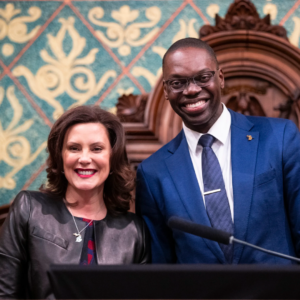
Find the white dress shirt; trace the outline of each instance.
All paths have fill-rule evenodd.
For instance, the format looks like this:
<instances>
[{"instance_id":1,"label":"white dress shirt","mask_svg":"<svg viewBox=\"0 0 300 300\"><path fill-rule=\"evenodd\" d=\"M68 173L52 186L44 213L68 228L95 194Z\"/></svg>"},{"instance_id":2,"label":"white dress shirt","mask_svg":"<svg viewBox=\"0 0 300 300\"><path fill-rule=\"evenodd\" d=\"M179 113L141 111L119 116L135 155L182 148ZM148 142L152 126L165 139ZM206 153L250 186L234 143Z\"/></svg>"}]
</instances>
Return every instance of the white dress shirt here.
<instances>
[{"instance_id":1,"label":"white dress shirt","mask_svg":"<svg viewBox=\"0 0 300 300\"><path fill-rule=\"evenodd\" d=\"M231 153L231 116L228 110L223 103L223 109L222 113L218 119L210 129L207 133L217 138L211 147L217 157L221 168L227 195L231 212L232 220L234 220L234 208L233 197L232 176ZM205 196L203 195L204 187L202 173L202 151L203 147L200 145L198 145L198 141L203 134L192 130L186 127L183 122L183 128L187 141L191 158L196 175L202 195L203 200L205 206Z\"/></svg>"}]
</instances>

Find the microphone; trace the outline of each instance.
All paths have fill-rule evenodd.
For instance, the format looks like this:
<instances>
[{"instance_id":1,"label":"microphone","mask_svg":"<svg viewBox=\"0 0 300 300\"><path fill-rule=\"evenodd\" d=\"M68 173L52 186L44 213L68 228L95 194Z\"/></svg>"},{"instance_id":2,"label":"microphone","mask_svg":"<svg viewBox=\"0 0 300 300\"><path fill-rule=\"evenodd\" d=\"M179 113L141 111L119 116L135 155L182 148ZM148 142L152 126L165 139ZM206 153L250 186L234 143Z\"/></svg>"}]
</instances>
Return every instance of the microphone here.
<instances>
[{"instance_id":1,"label":"microphone","mask_svg":"<svg viewBox=\"0 0 300 300\"><path fill-rule=\"evenodd\" d=\"M220 230L207 226L199 224L174 216L171 216L168 221L168 226L173 229L174 229L188 233L207 239L220 243L228 245L229 244L236 243L241 244L272 255L298 262L300 262L300 259L292 256L269 250L235 238L230 233Z\"/></svg>"},{"instance_id":2,"label":"microphone","mask_svg":"<svg viewBox=\"0 0 300 300\"><path fill-rule=\"evenodd\" d=\"M173 216L169 218L168 222L168 226L174 229L175 229L198 236L224 244L229 244L230 240L231 234L228 233L224 231L218 230L214 228L195 223L178 217Z\"/></svg>"}]
</instances>

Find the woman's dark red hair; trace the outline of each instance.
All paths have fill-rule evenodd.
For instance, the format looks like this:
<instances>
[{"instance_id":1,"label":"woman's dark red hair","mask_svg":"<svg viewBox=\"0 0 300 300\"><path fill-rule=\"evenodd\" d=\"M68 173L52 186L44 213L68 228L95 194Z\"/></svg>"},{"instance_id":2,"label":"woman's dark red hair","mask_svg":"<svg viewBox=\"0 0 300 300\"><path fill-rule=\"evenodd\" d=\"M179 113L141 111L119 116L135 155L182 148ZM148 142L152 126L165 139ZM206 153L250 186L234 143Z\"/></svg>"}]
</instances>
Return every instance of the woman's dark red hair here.
<instances>
[{"instance_id":1,"label":"woman's dark red hair","mask_svg":"<svg viewBox=\"0 0 300 300\"><path fill-rule=\"evenodd\" d=\"M128 163L125 147L125 137L122 125L116 116L104 110L97 106L80 106L67 111L56 121L51 130L48 139L48 143L47 147L49 154L47 161L47 174L48 182L46 186L42 186L39 190L60 198L64 198L68 184L67 180L63 173L63 166L62 151L64 138L68 129L75 124L84 123L101 123L107 130L112 150L110 161L111 173L105 181L104 190L104 201L109 212L114 215L123 213L129 210L132 197L131 193L134 188L134 175Z\"/></svg>"}]
</instances>

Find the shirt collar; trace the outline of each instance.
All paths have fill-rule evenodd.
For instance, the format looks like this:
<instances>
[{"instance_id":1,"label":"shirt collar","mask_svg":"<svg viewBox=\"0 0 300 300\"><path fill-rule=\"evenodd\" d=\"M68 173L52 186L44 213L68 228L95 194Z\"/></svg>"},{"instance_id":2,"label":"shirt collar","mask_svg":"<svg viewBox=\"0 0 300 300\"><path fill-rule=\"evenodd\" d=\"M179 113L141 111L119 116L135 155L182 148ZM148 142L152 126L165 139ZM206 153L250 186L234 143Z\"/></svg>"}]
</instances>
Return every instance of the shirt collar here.
<instances>
[{"instance_id":1,"label":"shirt collar","mask_svg":"<svg viewBox=\"0 0 300 300\"><path fill-rule=\"evenodd\" d=\"M213 136L224 145L227 139L228 135L230 131L231 121L231 116L226 106L222 103L223 107L223 110L220 116L210 129L209 128L208 134L210 134ZM203 134L192 130L190 129L183 123L183 128L187 141L188 144L191 151L195 152L200 138Z\"/></svg>"}]
</instances>

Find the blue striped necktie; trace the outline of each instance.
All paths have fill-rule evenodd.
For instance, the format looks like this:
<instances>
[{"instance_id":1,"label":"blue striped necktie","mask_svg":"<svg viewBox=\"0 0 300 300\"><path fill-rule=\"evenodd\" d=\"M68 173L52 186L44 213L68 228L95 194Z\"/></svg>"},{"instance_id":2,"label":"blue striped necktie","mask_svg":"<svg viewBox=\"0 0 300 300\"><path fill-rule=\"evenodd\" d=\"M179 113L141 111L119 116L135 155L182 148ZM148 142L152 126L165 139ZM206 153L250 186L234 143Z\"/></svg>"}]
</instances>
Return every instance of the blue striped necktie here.
<instances>
[{"instance_id":1,"label":"blue striped necktie","mask_svg":"<svg viewBox=\"0 0 300 300\"><path fill-rule=\"evenodd\" d=\"M219 162L216 156L211 147L215 140L215 138L209 134L205 134L200 137L198 144L203 147L202 156L202 173L204 186L204 190L206 209L212 227L218 229L228 232L233 234L233 223L231 218L231 214L228 200L226 192L223 178L222 173ZM220 244L222 250L228 263L232 263L233 253L233 244L228 245ZM206 193L213 191L221 189L220 191L211 193Z\"/></svg>"}]
</instances>

